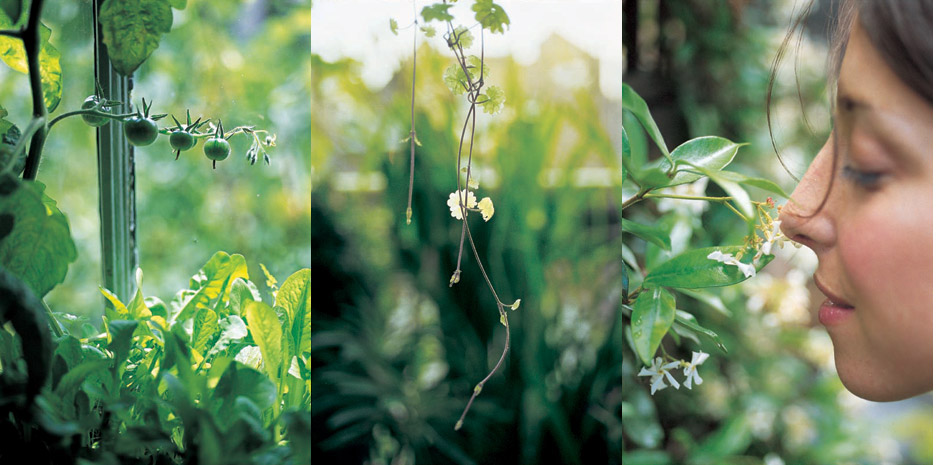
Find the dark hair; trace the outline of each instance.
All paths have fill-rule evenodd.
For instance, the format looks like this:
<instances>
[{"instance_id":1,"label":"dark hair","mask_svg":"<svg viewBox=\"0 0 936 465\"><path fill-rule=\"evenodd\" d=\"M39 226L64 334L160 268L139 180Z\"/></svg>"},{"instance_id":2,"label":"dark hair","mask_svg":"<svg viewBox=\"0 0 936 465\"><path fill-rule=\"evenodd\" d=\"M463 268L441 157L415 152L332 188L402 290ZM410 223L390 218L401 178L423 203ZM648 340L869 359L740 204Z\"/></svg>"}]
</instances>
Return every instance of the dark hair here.
<instances>
[{"instance_id":1,"label":"dark hair","mask_svg":"<svg viewBox=\"0 0 936 465\"><path fill-rule=\"evenodd\" d=\"M932 0L841 0L838 11L830 17L831 34L828 67L828 85L834 113L836 85L853 23L857 19L876 50L883 58L891 69L909 88L932 104L932 65L933 45ZM798 50L804 31L804 23L815 1L811 0L796 17L784 38L771 66L766 99L768 129L773 148L784 169L792 176L799 180L789 169L780 155L772 130L770 108L773 86L780 65L792 39L796 39L795 46ZM835 176L829 178L826 194L817 209L810 216L817 214L824 206L833 183ZM833 141L834 157L832 173L836 172L837 154L837 137ZM803 104L797 75L797 92Z\"/></svg>"}]
</instances>

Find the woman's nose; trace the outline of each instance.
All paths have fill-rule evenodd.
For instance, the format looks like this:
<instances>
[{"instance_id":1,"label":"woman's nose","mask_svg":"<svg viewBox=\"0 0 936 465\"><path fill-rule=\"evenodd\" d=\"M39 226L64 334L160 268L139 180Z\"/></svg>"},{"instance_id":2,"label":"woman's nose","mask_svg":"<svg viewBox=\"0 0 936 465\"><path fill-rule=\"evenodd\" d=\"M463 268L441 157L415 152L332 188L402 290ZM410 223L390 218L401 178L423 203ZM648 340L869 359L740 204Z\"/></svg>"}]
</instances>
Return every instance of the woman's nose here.
<instances>
[{"instance_id":1,"label":"woman's nose","mask_svg":"<svg viewBox=\"0 0 936 465\"><path fill-rule=\"evenodd\" d=\"M795 189L789 200L780 211L781 230L786 237L813 249L817 254L835 242L834 208L832 194L835 164L835 155L831 135L810 165L806 173Z\"/></svg>"}]
</instances>

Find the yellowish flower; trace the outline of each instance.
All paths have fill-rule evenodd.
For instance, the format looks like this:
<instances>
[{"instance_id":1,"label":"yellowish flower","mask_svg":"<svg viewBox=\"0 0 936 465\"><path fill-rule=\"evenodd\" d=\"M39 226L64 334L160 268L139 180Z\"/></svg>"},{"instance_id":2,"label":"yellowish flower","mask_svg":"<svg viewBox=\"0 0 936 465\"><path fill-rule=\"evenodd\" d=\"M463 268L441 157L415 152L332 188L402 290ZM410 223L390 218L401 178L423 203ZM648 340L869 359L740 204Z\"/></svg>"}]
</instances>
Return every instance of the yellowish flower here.
<instances>
[{"instance_id":1,"label":"yellowish flower","mask_svg":"<svg viewBox=\"0 0 936 465\"><path fill-rule=\"evenodd\" d=\"M489 197L484 197L478 204L482 217L484 221L488 221L494 214L494 210L493 203Z\"/></svg>"},{"instance_id":2,"label":"yellowish flower","mask_svg":"<svg viewBox=\"0 0 936 465\"><path fill-rule=\"evenodd\" d=\"M465 199L466 190L462 190L451 193L447 202L453 217L459 220L463 219L461 206L461 202ZM467 191L467 204L464 206L469 209L475 208L477 205L476 197L473 192Z\"/></svg>"}]
</instances>

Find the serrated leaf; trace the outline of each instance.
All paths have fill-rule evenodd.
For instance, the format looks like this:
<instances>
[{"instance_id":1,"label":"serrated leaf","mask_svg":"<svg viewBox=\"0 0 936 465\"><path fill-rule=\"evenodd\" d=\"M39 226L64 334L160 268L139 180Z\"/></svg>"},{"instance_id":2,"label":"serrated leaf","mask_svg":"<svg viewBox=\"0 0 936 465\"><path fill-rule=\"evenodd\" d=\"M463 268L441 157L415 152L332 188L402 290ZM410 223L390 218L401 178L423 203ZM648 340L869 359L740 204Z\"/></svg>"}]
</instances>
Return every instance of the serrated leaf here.
<instances>
[{"instance_id":1,"label":"serrated leaf","mask_svg":"<svg viewBox=\"0 0 936 465\"><path fill-rule=\"evenodd\" d=\"M487 29L494 33L504 33L505 27L509 27L510 21L506 13L502 7L491 0L476 0L471 9L476 12L475 19L481 24L483 28Z\"/></svg>"},{"instance_id":2,"label":"serrated leaf","mask_svg":"<svg viewBox=\"0 0 936 465\"><path fill-rule=\"evenodd\" d=\"M668 156L669 152L666 146L664 139L651 115L648 107L645 101L626 83L622 83L622 101L623 107L631 112L638 120L659 148L661 152Z\"/></svg>"},{"instance_id":3,"label":"serrated leaf","mask_svg":"<svg viewBox=\"0 0 936 465\"><path fill-rule=\"evenodd\" d=\"M673 324L675 313L675 299L669 292L662 288L656 287L640 294L634 302L630 328L636 350L643 363L648 366L652 364L652 360L663 338Z\"/></svg>"},{"instance_id":4,"label":"serrated leaf","mask_svg":"<svg viewBox=\"0 0 936 465\"><path fill-rule=\"evenodd\" d=\"M488 86L486 92L479 99L485 102L480 104L485 112L492 115L500 112L503 107L505 100L505 95L503 91L500 87L492 85L493 86Z\"/></svg>"},{"instance_id":5,"label":"serrated leaf","mask_svg":"<svg viewBox=\"0 0 936 465\"><path fill-rule=\"evenodd\" d=\"M426 36L424 37L430 38L434 37L436 34L436 30L434 27L430 26L420 26L420 31Z\"/></svg>"},{"instance_id":6,"label":"serrated leaf","mask_svg":"<svg viewBox=\"0 0 936 465\"><path fill-rule=\"evenodd\" d=\"M22 182L10 195L0 196L0 215L9 215L13 217L13 227L9 234L0 241L0 264L8 271L28 284L40 299L56 285L63 282L68 269L68 265L77 258L77 252L71 237L67 221L63 214L56 208L50 211L43 202L44 185L37 182Z\"/></svg>"},{"instance_id":7,"label":"serrated leaf","mask_svg":"<svg viewBox=\"0 0 936 465\"><path fill-rule=\"evenodd\" d=\"M727 246L725 247L711 247L691 250L676 256L649 271L644 281L644 286L661 286L692 289L724 286L736 284L747 279L737 266L727 265L706 257L716 250L729 255L735 255L744 248L740 246ZM758 271L773 259L774 255L763 255L753 264ZM756 252L752 249L747 249L741 259L742 263L750 263Z\"/></svg>"},{"instance_id":8,"label":"serrated leaf","mask_svg":"<svg viewBox=\"0 0 936 465\"><path fill-rule=\"evenodd\" d=\"M690 313L679 310L676 310L675 323L684 327L696 333L707 337L721 350L725 353L728 353L727 349L722 342L718 334L713 331L699 325L695 317Z\"/></svg>"},{"instance_id":9,"label":"serrated leaf","mask_svg":"<svg viewBox=\"0 0 936 465\"><path fill-rule=\"evenodd\" d=\"M474 39L473 35L469 29L465 26L460 26L454 29L454 36L457 40L457 43L464 49L470 48L473 43Z\"/></svg>"},{"instance_id":10,"label":"serrated leaf","mask_svg":"<svg viewBox=\"0 0 936 465\"><path fill-rule=\"evenodd\" d=\"M287 328L292 346L295 350L292 355L298 356L305 352L311 352L311 269L303 269L289 276L277 292L275 306L285 308L288 317Z\"/></svg>"},{"instance_id":11,"label":"serrated leaf","mask_svg":"<svg viewBox=\"0 0 936 465\"><path fill-rule=\"evenodd\" d=\"M107 52L116 70L126 76L130 76L152 53L158 46L162 35L170 31L172 24L172 12L169 0L105 0L101 6L99 16L104 43L107 47Z\"/></svg>"},{"instance_id":12,"label":"serrated leaf","mask_svg":"<svg viewBox=\"0 0 936 465\"><path fill-rule=\"evenodd\" d=\"M278 317L272 308L263 302L248 302L245 311L248 329L258 347L262 355L265 369L270 378L274 380L280 379L280 369L283 363L283 331Z\"/></svg>"},{"instance_id":13,"label":"serrated leaf","mask_svg":"<svg viewBox=\"0 0 936 465\"><path fill-rule=\"evenodd\" d=\"M432 5L427 6L422 9L420 14L425 22L429 22L434 20L447 21L454 20L454 16L447 12L453 5L451 4L437 3Z\"/></svg>"},{"instance_id":14,"label":"serrated leaf","mask_svg":"<svg viewBox=\"0 0 936 465\"><path fill-rule=\"evenodd\" d=\"M669 185L674 186L692 182L702 178L700 174L691 172L693 166L701 167L714 172L719 171L732 162L741 145L724 138L713 136L706 136L689 140L673 150L671 156L677 164L677 171ZM662 159L656 161L654 165L662 169L669 169L669 162ZM688 166L689 170L684 169Z\"/></svg>"},{"instance_id":15,"label":"serrated leaf","mask_svg":"<svg viewBox=\"0 0 936 465\"><path fill-rule=\"evenodd\" d=\"M622 231L633 234L666 250L671 250L669 232L665 230L651 226L644 225L622 218Z\"/></svg>"},{"instance_id":16,"label":"serrated leaf","mask_svg":"<svg viewBox=\"0 0 936 465\"><path fill-rule=\"evenodd\" d=\"M390 28L391 32L395 35L398 35L398 25L397 21L393 18L389 19Z\"/></svg>"}]
</instances>

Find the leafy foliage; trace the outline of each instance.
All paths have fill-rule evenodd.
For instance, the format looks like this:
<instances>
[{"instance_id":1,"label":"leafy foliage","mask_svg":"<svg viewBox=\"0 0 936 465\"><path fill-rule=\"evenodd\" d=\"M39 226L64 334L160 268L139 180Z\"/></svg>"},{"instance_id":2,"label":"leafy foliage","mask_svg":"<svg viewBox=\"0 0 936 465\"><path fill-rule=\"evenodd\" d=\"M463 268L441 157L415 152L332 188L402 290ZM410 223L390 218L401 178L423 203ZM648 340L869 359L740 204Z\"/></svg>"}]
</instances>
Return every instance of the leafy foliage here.
<instances>
[{"instance_id":1,"label":"leafy foliage","mask_svg":"<svg viewBox=\"0 0 936 465\"><path fill-rule=\"evenodd\" d=\"M130 304L116 303L114 312L105 318L107 332L85 336L66 334L55 340L51 372L34 406L14 397L4 396L2 428L8 433L1 441L4 450L33 451L41 460L84 460L88 463L106 463L117 458L126 463L149 463L155 456L167 463L179 463L180 458L210 463L306 463L310 454L308 413L310 406L310 352L299 347L275 342L289 339L297 326L308 335L310 321L302 318L306 303L287 299L281 301L285 319L281 321L271 307L247 293L231 298L234 287L256 287L233 268L217 267L229 255L219 252L191 279L192 288L180 291L168 305L156 297L144 297L139 287ZM37 350L19 339L36 332L21 324L14 324L16 333L0 335L13 350L0 352L4 381L21 377L16 359ZM197 299L197 311L187 319L178 317L205 287L204 276L213 276L226 283L207 299ZM239 353L260 347L259 365L250 367L237 360ZM295 288L309 288L309 270L301 270L285 280ZM41 305L20 308L15 305L6 315L42 315ZM46 373L34 373L35 364L27 357L28 380L45 380ZM279 370L288 364L296 370Z\"/></svg>"},{"instance_id":2,"label":"leafy foliage","mask_svg":"<svg viewBox=\"0 0 936 465\"><path fill-rule=\"evenodd\" d=\"M116 70L122 74L129 76L147 59L158 46L162 35L170 31L172 24L172 6L168 0L107 0L101 5L100 18L104 43L108 48L108 53ZM175 6L179 7L178 1ZM180 5L184 7L184 2Z\"/></svg>"}]
</instances>

